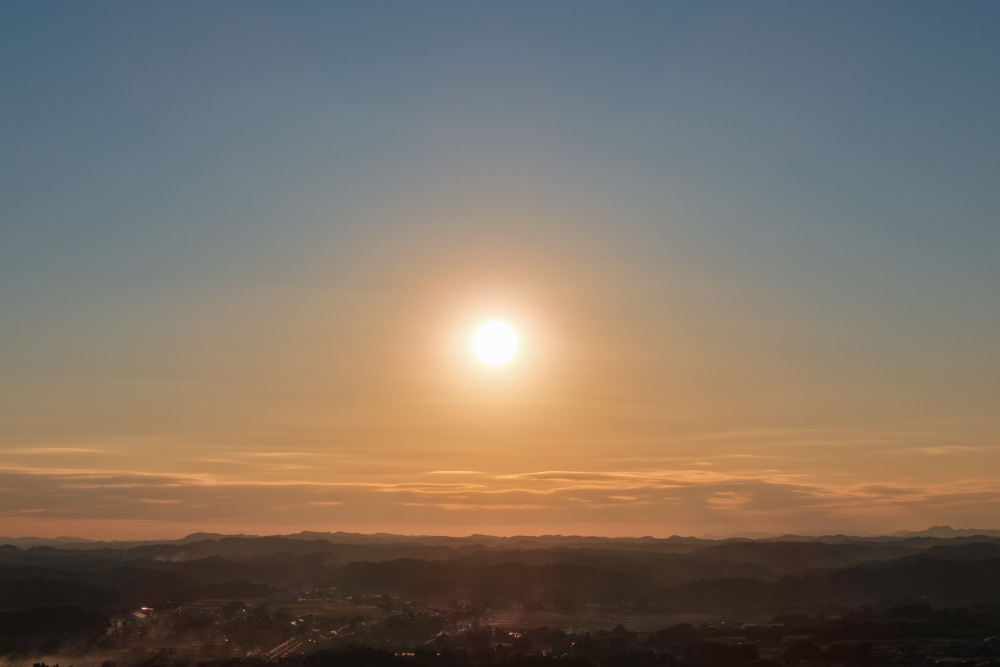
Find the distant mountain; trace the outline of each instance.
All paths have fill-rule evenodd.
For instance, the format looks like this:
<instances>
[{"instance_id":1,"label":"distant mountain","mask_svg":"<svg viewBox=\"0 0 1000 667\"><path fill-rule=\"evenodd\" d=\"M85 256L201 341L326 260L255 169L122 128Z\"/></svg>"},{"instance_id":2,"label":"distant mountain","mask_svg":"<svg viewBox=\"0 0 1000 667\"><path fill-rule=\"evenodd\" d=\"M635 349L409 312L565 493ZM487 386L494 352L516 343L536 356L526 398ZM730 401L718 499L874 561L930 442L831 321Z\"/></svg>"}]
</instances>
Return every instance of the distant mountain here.
<instances>
[{"instance_id":1,"label":"distant mountain","mask_svg":"<svg viewBox=\"0 0 1000 667\"><path fill-rule=\"evenodd\" d=\"M10 538L6 537L0 537L0 545L11 545L25 549L38 546L53 546L58 547L68 545L77 545L87 543L93 543L94 541L83 538L75 537L61 537L49 538L27 537Z\"/></svg>"},{"instance_id":2,"label":"distant mountain","mask_svg":"<svg viewBox=\"0 0 1000 667\"><path fill-rule=\"evenodd\" d=\"M1000 529L955 529L948 526L935 526L922 531L899 531L888 536L810 535L793 535L721 538L708 538L673 536L668 538L638 537L622 537L618 538L568 535L517 536L503 537L477 534L464 537L378 533L323 532L305 531L293 534L266 536L196 532L179 539L106 541L75 537L40 538L36 537L0 537L0 546L12 546L22 549L44 547L75 550L128 549L147 546L166 545L181 546L200 545L199 550L206 551L205 543L216 543L228 540L284 540L292 542L324 542L347 548L343 552L347 558L381 560L398 557L446 557L445 550L494 549L504 551L531 549L589 549L650 552L665 554L687 553L719 545L781 543L864 544L902 543L908 540L925 541L908 545L926 549L935 540L1000 538ZM413 551L435 549L441 550L436 556L428 552ZM400 553L409 548L411 553Z\"/></svg>"},{"instance_id":3,"label":"distant mountain","mask_svg":"<svg viewBox=\"0 0 1000 667\"><path fill-rule=\"evenodd\" d=\"M904 538L921 537L930 537L944 539L948 539L958 537L969 537L981 535L991 537L1000 537L1000 530L988 529L955 529L949 526L934 526L922 531L898 531L892 534L892 537Z\"/></svg>"},{"instance_id":4,"label":"distant mountain","mask_svg":"<svg viewBox=\"0 0 1000 667\"><path fill-rule=\"evenodd\" d=\"M218 540L231 537L242 538L254 538L258 537L257 535L235 534L226 534L197 532L188 535L178 540L168 541L163 541L168 543L185 544L210 540Z\"/></svg>"}]
</instances>

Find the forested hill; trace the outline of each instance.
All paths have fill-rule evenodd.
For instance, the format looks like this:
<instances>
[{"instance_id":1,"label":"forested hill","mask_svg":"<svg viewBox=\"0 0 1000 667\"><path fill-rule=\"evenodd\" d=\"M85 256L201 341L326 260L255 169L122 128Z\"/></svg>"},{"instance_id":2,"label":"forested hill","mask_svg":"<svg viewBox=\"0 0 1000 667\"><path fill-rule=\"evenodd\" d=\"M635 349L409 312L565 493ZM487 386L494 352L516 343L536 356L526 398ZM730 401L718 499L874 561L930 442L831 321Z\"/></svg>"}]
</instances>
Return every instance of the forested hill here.
<instances>
[{"instance_id":1,"label":"forested hill","mask_svg":"<svg viewBox=\"0 0 1000 667\"><path fill-rule=\"evenodd\" d=\"M199 535L185 540L129 546L104 543L63 543L59 546L0 546L0 610L67 604L107 612L139 604L177 603L204 598L256 598L288 591L330 589L342 596L393 595L428 606L458 600L480 607L572 608L590 604L611 604L673 612L767 607L774 612L820 605L876 603L885 600L932 598L949 605L1000 600L1000 538L982 535L955 537L904 536L880 539L788 540L616 539L567 537L509 538L400 538L396 535L315 534L269 537Z\"/></svg>"}]
</instances>

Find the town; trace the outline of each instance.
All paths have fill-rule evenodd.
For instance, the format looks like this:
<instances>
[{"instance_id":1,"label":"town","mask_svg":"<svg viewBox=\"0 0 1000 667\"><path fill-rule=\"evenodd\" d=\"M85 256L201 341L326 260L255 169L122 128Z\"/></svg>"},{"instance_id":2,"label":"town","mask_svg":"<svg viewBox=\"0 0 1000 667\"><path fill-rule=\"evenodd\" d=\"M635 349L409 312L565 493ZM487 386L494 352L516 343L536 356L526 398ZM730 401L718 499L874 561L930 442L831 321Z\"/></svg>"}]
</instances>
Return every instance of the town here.
<instances>
[{"instance_id":1,"label":"town","mask_svg":"<svg viewBox=\"0 0 1000 667\"><path fill-rule=\"evenodd\" d=\"M387 664L438 665L496 664L679 665L694 667L893 664L1000 665L1000 538L989 535L908 539L661 540L534 539L478 544L472 538L437 540L399 537L395 543L334 534L273 538L212 538L115 548L100 544L0 548L2 664L86 667L164 667L170 665L284 665ZM830 567L838 559L848 566Z\"/></svg>"}]
</instances>

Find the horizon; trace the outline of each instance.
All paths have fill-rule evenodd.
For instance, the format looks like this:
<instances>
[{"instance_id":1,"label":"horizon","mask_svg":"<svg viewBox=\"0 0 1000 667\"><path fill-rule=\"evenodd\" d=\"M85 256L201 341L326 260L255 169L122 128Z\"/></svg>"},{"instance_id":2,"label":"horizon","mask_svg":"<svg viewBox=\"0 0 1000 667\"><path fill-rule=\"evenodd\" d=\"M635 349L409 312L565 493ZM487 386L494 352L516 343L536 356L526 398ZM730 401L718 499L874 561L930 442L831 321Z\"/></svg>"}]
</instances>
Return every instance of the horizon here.
<instances>
[{"instance_id":1,"label":"horizon","mask_svg":"<svg viewBox=\"0 0 1000 667\"><path fill-rule=\"evenodd\" d=\"M0 257L0 534L80 534L121 539L193 532L276 534L330 527L358 533L531 535L882 534L917 525L992 525L1000 512L1000 362L999 87L1000 4L731 2L581 5L563 0L499 3L127 2L5 4L0 10L1 144Z\"/></svg>"},{"instance_id":2,"label":"horizon","mask_svg":"<svg viewBox=\"0 0 1000 667\"><path fill-rule=\"evenodd\" d=\"M275 534L221 533L211 531L197 531L177 537L147 537L137 536L126 539L114 538L93 538L69 535L55 535L51 536L33 535L14 536L0 535L0 540L74 541L83 543L175 542L202 535L207 539L224 538L241 538L294 537L309 534L328 536L344 535L366 537L388 537L468 540L480 537L499 539L541 539L546 538L616 540L667 540L674 538L710 541L725 541L739 539L751 541L784 537L819 538L826 537L842 537L868 539L897 537L901 539L917 536L927 536L938 529L958 533L970 533L966 535L954 535L950 537L988 537L990 533L1000 533L1000 528L954 528L950 526L932 526L918 530L901 529L885 534L834 533L818 531L801 533L738 533L727 535L704 534L700 535L687 535L673 534L665 536L641 535L631 535L541 534L518 534L502 535L483 533L460 535L415 533L411 534L379 532L364 533L338 530L303 530L291 533Z\"/></svg>"}]
</instances>

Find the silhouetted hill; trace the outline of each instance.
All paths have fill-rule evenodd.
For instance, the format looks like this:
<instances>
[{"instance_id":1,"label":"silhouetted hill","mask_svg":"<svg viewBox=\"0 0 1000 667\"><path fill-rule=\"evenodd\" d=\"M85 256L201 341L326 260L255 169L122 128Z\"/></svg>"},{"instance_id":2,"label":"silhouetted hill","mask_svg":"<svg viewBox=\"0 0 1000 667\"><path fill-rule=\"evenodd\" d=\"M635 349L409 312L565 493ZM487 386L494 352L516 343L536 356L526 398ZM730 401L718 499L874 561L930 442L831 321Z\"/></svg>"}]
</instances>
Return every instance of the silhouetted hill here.
<instances>
[{"instance_id":1,"label":"silhouetted hill","mask_svg":"<svg viewBox=\"0 0 1000 667\"><path fill-rule=\"evenodd\" d=\"M112 548L108 543L88 543L85 548L44 546L0 548L0 609L25 609L45 604L63 604L104 611L145 604L177 603L209 596L254 596L313 588L336 591L336 595L377 596L387 594L425 603L464 599L481 606L568 607L591 604L615 604L670 611L734 609L775 610L815 606L821 602L842 605L926 597L957 604L1000 599L1000 539L981 536L938 537L913 536L879 540L806 541L665 539L643 538L618 539L551 536L533 538L360 536L346 533L305 533L295 536L191 536L185 541Z\"/></svg>"},{"instance_id":2,"label":"silhouetted hill","mask_svg":"<svg viewBox=\"0 0 1000 667\"><path fill-rule=\"evenodd\" d=\"M117 601L117 597L112 590L82 581L69 580L49 577L9 571L0 571L0 610L12 610L33 608L42 604L57 606L69 605L93 609L105 609L111 606Z\"/></svg>"},{"instance_id":3,"label":"silhouetted hill","mask_svg":"<svg viewBox=\"0 0 1000 667\"><path fill-rule=\"evenodd\" d=\"M769 542L731 542L709 547L698 552L698 556L708 559L755 564L776 574L793 574L815 569L833 569L871 561L888 560L919 552L919 547L897 542L889 543L846 543L830 544L822 542Z\"/></svg>"},{"instance_id":4,"label":"silhouetted hill","mask_svg":"<svg viewBox=\"0 0 1000 667\"><path fill-rule=\"evenodd\" d=\"M826 574L783 578L774 582L745 578L706 580L688 582L650 593L644 597L644 602L669 611L705 611L767 609L772 610L795 607L816 608L823 604L835 603L846 607L879 602L926 598L945 605L960 605L972 602L1000 602L1000 558L990 557L993 549L964 549L960 546L956 551L944 550L939 552L944 558L920 554L897 559L848 567Z\"/></svg>"}]
</instances>

